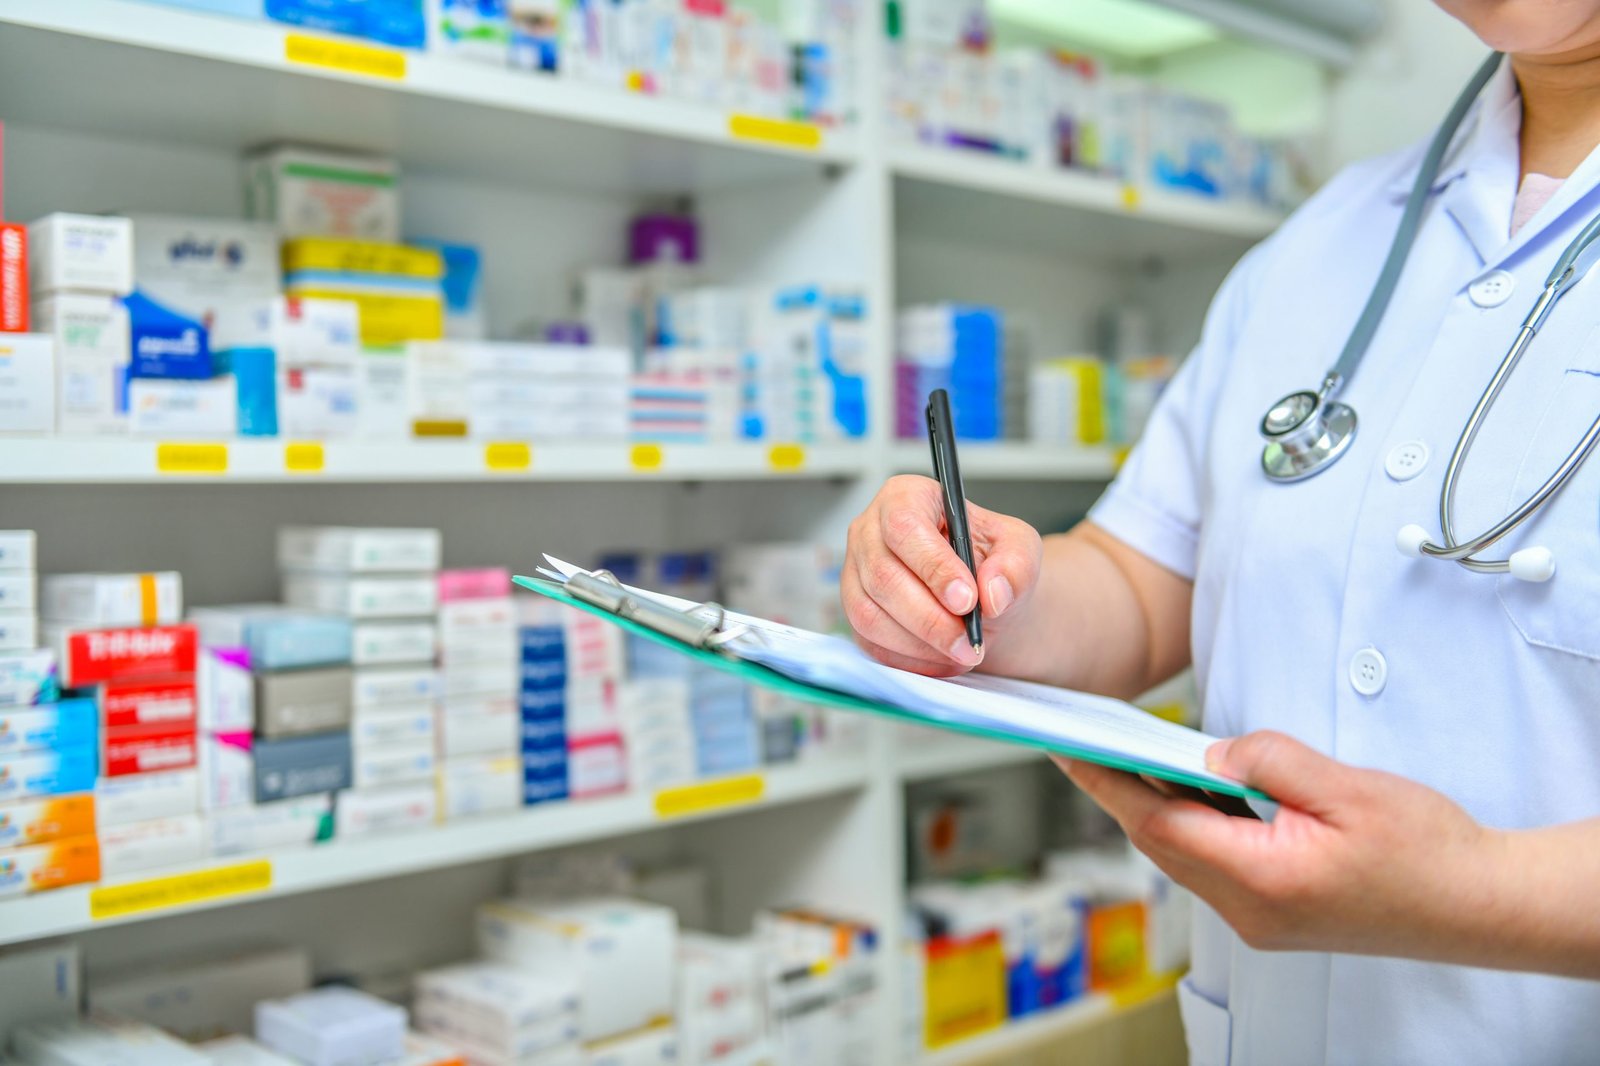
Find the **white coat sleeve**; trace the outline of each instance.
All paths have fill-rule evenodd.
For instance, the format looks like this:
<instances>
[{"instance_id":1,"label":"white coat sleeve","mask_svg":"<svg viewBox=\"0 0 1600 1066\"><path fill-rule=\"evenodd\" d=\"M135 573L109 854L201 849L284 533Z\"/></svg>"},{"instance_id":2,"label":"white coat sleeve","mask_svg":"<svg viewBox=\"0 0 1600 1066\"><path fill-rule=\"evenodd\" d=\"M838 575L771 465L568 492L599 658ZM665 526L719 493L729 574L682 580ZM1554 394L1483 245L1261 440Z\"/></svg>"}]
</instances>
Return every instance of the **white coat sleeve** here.
<instances>
[{"instance_id":1,"label":"white coat sleeve","mask_svg":"<svg viewBox=\"0 0 1600 1066\"><path fill-rule=\"evenodd\" d=\"M1115 480L1088 515L1091 521L1156 563L1190 580L1195 577L1200 530L1204 517L1206 455L1217 397L1225 382L1251 288L1270 241L1249 253L1230 273L1208 310L1201 340L1159 398L1144 431Z\"/></svg>"}]
</instances>

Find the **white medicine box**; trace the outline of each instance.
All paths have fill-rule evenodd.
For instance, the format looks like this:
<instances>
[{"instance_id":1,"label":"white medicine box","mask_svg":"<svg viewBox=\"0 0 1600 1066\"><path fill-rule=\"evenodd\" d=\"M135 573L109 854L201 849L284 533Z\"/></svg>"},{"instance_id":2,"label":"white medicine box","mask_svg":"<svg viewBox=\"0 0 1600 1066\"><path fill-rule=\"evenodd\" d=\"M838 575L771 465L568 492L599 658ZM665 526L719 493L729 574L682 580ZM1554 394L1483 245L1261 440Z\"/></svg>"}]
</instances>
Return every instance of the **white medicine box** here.
<instances>
[{"instance_id":1,"label":"white medicine box","mask_svg":"<svg viewBox=\"0 0 1600 1066\"><path fill-rule=\"evenodd\" d=\"M124 217L53 213L29 225L30 288L35 298L61 291L95 292L126 296L133 289L133 238L131 221Z\"/></svg>"},{"instance_id":2,"label":"white medicine box","mask_svg":"<svg viewBox=\"0 0 1600 1066\"><path fill-rule=\"evenodd\" d=\"M54 346L51 336L44 334L0 333L0 433L43 434L52 432L55 420L55 389Z\"/></svg>"}]
</instances>

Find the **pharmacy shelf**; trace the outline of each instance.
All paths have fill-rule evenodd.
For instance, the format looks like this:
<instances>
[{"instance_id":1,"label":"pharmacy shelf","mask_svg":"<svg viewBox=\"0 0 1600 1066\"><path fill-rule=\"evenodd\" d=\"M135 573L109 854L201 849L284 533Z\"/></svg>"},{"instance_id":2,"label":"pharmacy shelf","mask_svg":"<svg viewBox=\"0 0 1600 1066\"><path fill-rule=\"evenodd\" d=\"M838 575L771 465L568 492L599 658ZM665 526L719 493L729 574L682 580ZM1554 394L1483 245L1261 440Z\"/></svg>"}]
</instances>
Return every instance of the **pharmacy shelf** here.
<instances>
[{"instance_id":1,"label":"pharmacy shelf","mask_svg":"<svg viewBox=\"0 0 1600 1066\"><path fill-rule=\"evenodd\" d=\"M1159 977L1134 990L1115 994L1097 993L1056 1010L1034 1015L924 1055L919 1061L920 1066L966 1066L979 1063L1003 1063L1010 1058L1103 1023L1119 1015L1175 996L1172 977Z\"/></svg>"},{"instance_id":2,"label":"pharmacy shelf","mask_svg":"<svg viewBox=\"0 0 1600 1066\"><path fill-rule=\"evenodd\" d=\"M944 734L936 734L930 731L928 737L910 741L902 738L896 748L896 771L900 780L907 783L990 769L1024 766L1041 762L1045 757L1044 753L1024 746Z\"/></svg>"},{"instance_id":3,"label":"pharmacy shelf","mask_svg":"<svg viewBox=\"0 0 1600 1066\"><path fill-rule=\"evenodd\" d=\"M1064 480L1094 482L1108 481L1115 475L1119 462L1117 449L1111 447L970 442L963 442L960 451L960 466L965 480ZM901 443L894 446L893 461L896 471L910 473L928 473L930 460L927 447L920 443Z\"/></svg>"},{"instance_id":4,"label":"pharmacy shelf","mask_svg":"<svg viewBox=\"0 0 1600 1066\"><path fill-rule=\"evenodd\" d=\"M0 484L108 484L206 481L245 484L273 483L458 482L483 481L733 481L778 478L848 478L861 476L869 463L865 446L733 445L484 442L463 439L294 442L274 438L200 442L110 438L0 437Z\"/></svg>"},{"instance_id":5,"label":"pharmacy shelf","mask_svg":"<svg viewBox=\"0 0 1600 1066\"><path fill-rule=\"evenodd\" d=\"M326 144L393 155L407 173L441 173L502 183L542 182L588 191L680 194L794 177L828 164L851 163L858 155L855 134L796 123L754 123L712 107L669 98L641 99L640 94L416 51L389 49L267 22L232 19L123 0L7 0L0 8L0 99L7 100L7 122L130 139L196 145L233 152L275 141Z\"/></svg>"},{"instance_id":6,"label":"pharmacy shelf","mask_svg":"<svg viewBox=\"0 0 1600 1066\"><path fill-rule=\"evenodd\" d=\"M503 816L472 819L407 834L393 834L283 851L264 858L270 865L270 886L259 891L188 900L179 904L94 919L91 910L96 892L155 879L165 884L214 870L224 873L261 857L222 860L89 886L60 889L0 903L0 944L14 943L268 898L285 896L613 837L671 824L680 824L804 802L856 791L868 782L868 768L861 758L821 758L728 779L715 779L657 793L633 792L610 798L570 801L534 807Z\"/></svg>"},{"instance_id":7,"label":"pharmacy shelf","mask_svg":"<svg viewBox=\"0 0 1600 1066\"><path fill-rule=\"evenodd\" d=\"M895 178L897 229L935 234L953 240L998 243L1060 255L1127 263L1155 256L1178 261L1223 252L1237 254L1272 231L1284 219L1281 213L1250 205L1214 202L1195 196L1147 190L1099 176L1033 164L968 150L899 144L889 151L889 167Z\"/></svg>"}]
</instances>

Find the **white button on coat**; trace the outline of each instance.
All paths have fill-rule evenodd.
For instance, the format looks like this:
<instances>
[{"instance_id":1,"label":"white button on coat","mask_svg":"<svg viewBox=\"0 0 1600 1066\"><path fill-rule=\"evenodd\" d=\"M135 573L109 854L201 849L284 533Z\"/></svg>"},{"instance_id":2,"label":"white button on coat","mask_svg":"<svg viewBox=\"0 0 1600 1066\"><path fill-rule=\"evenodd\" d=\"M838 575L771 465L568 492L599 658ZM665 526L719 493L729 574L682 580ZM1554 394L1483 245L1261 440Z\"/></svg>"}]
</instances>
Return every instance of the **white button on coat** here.
<instances>
[{"instance_id":1,"label":"white button on coat","mask_svg":"<svg viewBox=\"0 0 1600 1066\"><path fill-rule=\"evenodd\" d=\"M1396 481L1407 481L1421 473L1428 463L1430 453L1426 444L1418 439L1397 444L1388 454L1385 461L1385 470L1389 477Z\"/></svg>"},{"instance_id":2,"label":"white button on coat","mask_svg":"<svg viewBox=\"0 0 1600 1066\"><path fill-rule=\"evenodd\" d=\"M1381 693L1387 682L1388 665L1385 657L1375 648L1368 647L1357 651L1350 661L1349 676L1352 687L1361 695L1370 697Z\"/></svg>"},{"instance_id":3,"label":"white button on coat","mask_svg":"<svg viewBox=\"0 0 1600 1066\"><path fill-rule=\"evenodd\" d=\"M1468 296L1474 304L1481 308L1491 308L1501 306L1512 294L1516 285L1514 276L1507 271L1498 269L1488 273L1471 284L1468 289Z\"/></svg>"}]
</instances>

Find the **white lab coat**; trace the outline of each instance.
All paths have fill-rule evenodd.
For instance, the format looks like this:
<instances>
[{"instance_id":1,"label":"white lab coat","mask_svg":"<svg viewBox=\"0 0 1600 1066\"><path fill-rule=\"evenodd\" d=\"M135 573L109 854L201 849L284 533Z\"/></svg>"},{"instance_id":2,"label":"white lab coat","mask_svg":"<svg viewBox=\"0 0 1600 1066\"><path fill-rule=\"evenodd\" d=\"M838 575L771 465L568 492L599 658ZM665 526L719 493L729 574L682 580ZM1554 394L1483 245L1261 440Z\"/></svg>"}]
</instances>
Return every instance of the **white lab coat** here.
<instances>
[{"instance_id":1,"label":"white lab coat","mask_svg":"<svg viewBox=\"0 0 1600 1066\"><path fill-rule=\"evenodd\" d=\"M1329 470L1301 484L1270 484L1260 469L1259 421L1272 400L1294 389L1315 388L1334 361L1377 275L1423 152L1420 147L1346 169L1235 269L1211 308L1200 345L1165 394L1139 447L1091 516L1109 532L1195 583L1192 642L1207 731L1219 736L1279 729L1346 763L1392 771L1448 794L1484 824L1505 828L1537 827L1600 816L1600 455L1592 459L1548 507L1494 553L1537 544L1553 550L1558 572L1549 584L1529 584L1398 553L1394 536L1405 523L1421 523L1437 538L1440 477L1463 424L1566 243L1600 210L1600 151L1591 156L1535 218L1508 239L1518 168L1519 98L1507 63L1485 89L1439 175L1422 229L1383 323L1343 396L1360 414L1352 449ZM1326 1064L1559 1064L1600 1062L1600 983L1373 957L1253 951L1205 907L1198 908L1192 971L1179 990L1194 1066ZM1465 538L1489 527L1544 480L1600 412L1600 279L1591 274L1562 299L1485 423L1459 482L1457 534Z\"/></svg>"}]
</instances>

